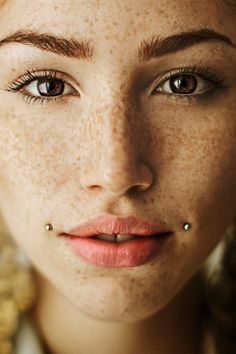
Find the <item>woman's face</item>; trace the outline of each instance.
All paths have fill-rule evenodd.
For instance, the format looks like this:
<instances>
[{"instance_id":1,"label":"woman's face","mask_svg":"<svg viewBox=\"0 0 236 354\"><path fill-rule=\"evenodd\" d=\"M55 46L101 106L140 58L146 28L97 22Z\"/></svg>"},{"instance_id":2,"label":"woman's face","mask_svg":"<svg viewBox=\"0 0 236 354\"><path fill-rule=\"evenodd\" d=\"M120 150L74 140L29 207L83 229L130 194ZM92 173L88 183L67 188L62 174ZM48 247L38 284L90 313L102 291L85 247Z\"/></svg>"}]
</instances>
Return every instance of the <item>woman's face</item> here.
<instances>
[{"instance_id":1,"label":"woman's face","mask_svg":"<svg viewBox=\"0 0 236 354\"><path fill-rule=\"evenodd\" d=\"M206 37L196 44L196 36L184 41L172 40L168 50L144 50L144 45L157 44L166 37L185 32L207 28L226 36L236 45L235 15L229 4L221 0L178 0L120 0L54 0L22 1L8 0L0 10L1 40L19 31L46 34L86 42L91 47L87 58L75 54L71 57L55 52L50 51L44 39L42 50L37 39L16 35L11 42L0 45L0 150L0 203L2 214L13 237L30 259L34 266L80 310L97 318L121 320L136 320L147 317L163 307L193 275L220 240L236 213L236 49L227 40ZM137 267L111 268L93 266L75 256L64 239L58 235L102 212L125 216L132 215L143 217L153 224L163 224L175 234L166 248L150 261ZM56 74L60 81L52 81L55 85L39 84L37 77ZM54 232L47 232L43 226L49 222L53 224ZM193 226L187 233L182 227L184 222L190 222ZM185 76L173 78L181 70L185 70ZM70 52L66 45L64 54ZM150 41L157 35L157 41Z\"/></svg>"}]
</instances>

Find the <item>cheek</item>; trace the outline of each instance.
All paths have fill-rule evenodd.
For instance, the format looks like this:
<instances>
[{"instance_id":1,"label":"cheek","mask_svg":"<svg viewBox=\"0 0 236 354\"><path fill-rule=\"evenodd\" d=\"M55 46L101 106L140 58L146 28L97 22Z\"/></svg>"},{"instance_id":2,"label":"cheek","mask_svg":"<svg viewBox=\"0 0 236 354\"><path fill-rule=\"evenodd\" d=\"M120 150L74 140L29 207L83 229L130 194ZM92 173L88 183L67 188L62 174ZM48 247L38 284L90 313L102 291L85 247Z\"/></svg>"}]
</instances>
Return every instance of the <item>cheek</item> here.
<instances>
[{"instance_id":1,"label":"cheek","mask_svg":"<svg viewBox=\"0 0 236 354\"><path fill-rule=\"evenodd\" d=\"M160 190L164 189L166 194L169 189L172 195L174 200L182 199L183 203L196 203L200 200L210 201L213 198L222 198L225 192L230 200L235 196L236 181L236 126L235 113L236 106L229 109L195 108L197 107L186 108L180 107L173 113L174 105L164 111L158 114L158 123L156 109L154 109L150 119L157 122L152 131L151 147L153 156L155 156L155 160L157 180Z\"/></svg>"},{"instance_id":2,"label":"cheek","mask_svg":"<svg viewBox=\"0 0 236 354\"><path fill-rule=\"evenodd\" d=\"M22 118L23 112L19 113L7 111L1 113L1 118L4 123L0 127L0 137L1 135L0 146L1 150L0 163L1 171L0 178L5 181L8 187L14 189L16 193L36 193L46 189L50 186L62 183L61 181L65 179L66 166L71 163L72 147L76 145L70 135L66 133L66 128L62 129L64 122L61 117L56 116L57 120L61 122L60 125L55 123L49 124L51 122L49 118L45 116L43 118L46 123L33 123L33 121L38 122L43 119L39 114L31 117L29 113ZM79 150L77 150L77 160L79 157Z\"/></svg>"},{"instance_id":3,"label":"cheek","mask_svg":"<svg viewBox=\"0 0 236 354\"><path fill-rule=\"evenodd\" d=\"M221 208L221 211L227 210L235 205L234 200L236 196L236 133L235 126L233 130L225 123L216 122L216 126L211 130L206 130L206 132L199 130L195 136L190 134L192 141L188 139L189 145L187 146L182 145L183 152L182 159L183 163L182 168L182 180L185 181L189 196L194 198L195 205L204 213L209 212L208 208L215 208L214 204Z\"/></svg>"},{"instance_id":4,"label":"cheek","mask_svg":"<svg viewBox=\"0 0 236 354\"><path fill-rule=\"evenodd\" d=\"M194 250L194 246L204 249L207 244L208 250L221 238L226 227L232 220L236 211L236 122L233 110L203 111L192 108L188 111L182 108L174 115L172 106L172 111L161 112L158 116L158 121L152 132L152 138L150 148L155 170L156 182L156 194L155 198L157 212L161 213L163 207L168 218L176 225L182 220L192 222L196 231L190 239L186 238L186 242L190 242L189 246ZM152 120L157 122L157 112L153 110Z\"/></svg>"}]
</instances>

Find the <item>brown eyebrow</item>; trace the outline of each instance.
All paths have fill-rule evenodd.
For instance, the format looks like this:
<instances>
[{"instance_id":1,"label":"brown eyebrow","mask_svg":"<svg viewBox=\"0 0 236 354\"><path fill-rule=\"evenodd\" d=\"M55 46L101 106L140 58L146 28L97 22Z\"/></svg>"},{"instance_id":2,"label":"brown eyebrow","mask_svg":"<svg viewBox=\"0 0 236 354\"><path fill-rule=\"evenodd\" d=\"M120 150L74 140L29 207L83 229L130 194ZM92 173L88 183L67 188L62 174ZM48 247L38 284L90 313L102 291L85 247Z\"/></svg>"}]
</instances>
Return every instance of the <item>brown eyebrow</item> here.
<instances>
[{"instance_id":1,"label":"brown eyebrow","mask_svg":"<svg viewBox=\"0 0 236 354\"><path fill-rule=\"evenodd\" d=\"M236 49L235 45L230 38L209 28L204 28L196 30L183 32L169 36L163 39L158 36L154 36L148 40L142 40L139 44L137 52L137 57L139 62L143 62L155 58L174 53L199 43L210 41L222 41ZM0 41L0 46L5 44L14 42L29 45L64 56L78 59L89 60L93 58L94 54L94 47L89 40L85 40L79 41L72 38L68 39L61 37L45 33L40 33L36 31L24 31L20 30L1 40Z\"/></svg>"},{"instance_id":2,"label":"brown eyebrow","mask_svg":"<svg viewBox=\"0 0 236 354\"><path fill-rule=\"evenodd\" d=\"M160 57L166 55L171 54L184 49L200 43L211 41L222 41L230 45L236 49L236 47L229 37L226 36L211 29L205 28L187 32L181 32L181 33L169 36L161 40L154 35L150 40L141 42L139 47L137 56L140 62L149 60L156 57Z\"/></svg>"},{"instance_id":3,"label":"brown eyebrow","mask_svg":"<svg viewBox=\"0 0 236 354\"><path fill-rule=\"evenodd\" d=\"M58 36L52 35L45 33L40 33L36 31L25 31L19 30L0 41L0 46L9 43L21 43L27 45L33 46L43 50L51 52L68 57L87 60L92 58L93 54L93 49L91 45L88 40L79 41L73 38L69 39L63 38Z\"/></svg>"}]
</instances>

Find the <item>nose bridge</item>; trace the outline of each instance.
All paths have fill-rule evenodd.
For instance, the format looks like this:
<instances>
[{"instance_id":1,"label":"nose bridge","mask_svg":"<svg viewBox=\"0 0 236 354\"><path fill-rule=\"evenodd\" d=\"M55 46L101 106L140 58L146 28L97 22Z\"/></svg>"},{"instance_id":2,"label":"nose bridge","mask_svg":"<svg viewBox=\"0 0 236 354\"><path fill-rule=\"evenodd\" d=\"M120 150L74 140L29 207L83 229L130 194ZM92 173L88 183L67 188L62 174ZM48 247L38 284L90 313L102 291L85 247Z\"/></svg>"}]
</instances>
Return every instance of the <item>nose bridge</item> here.
<instances>
[{"instance_id":1,"label":"nose bridge","mask_svg":"<svg viewBox=\"0 0 236 354\"><path fill-rule=\"evenodd\" d=\"M134 149L135 138L137 138L138 131L135 132L135 128L131 112L127 104L124 101L126 100L117 100L114 98L110 105L109 103L105 112L104 119L106 127L106 133L104 130L104 139L108 139L108 142L110 142L110 153L116 153L117 147L120 153L127 152L129 153L133 146ZM121 156L127 160L127 154ZM134 131L132 136L131 131Z\"/></svg>"},{"instance_id":2,"label":"nose bridge","mask_svg":"<svg viewBox=\"0 0 236 354\"><path fill-rule=\"evenodd\" d=\"M124 101L120 101L114 104L106 110L107 113L105 114L106 128L104 131L104 140L105 144L103 144L104 149L103 152L103 157L100 161L104 164L109 161L106 167L107 171L112 175L115 175L123 173L124 178L126 173L130 174L135 165L135 162L138 157L138 151L136 147L136 141L138 132L136 131L134 126L132 123L132 119L128 111L128 107L125 105Z\"/></svg>"},{"instance_id":3,"label":"nose bridge","mask_svg":"<svg viewBox=\"0 0 236 354\"><path fill-rule=\"evenodd\" d=\"M107 102L96 112L94 122L99 118L99 127L102 131L100 135L101 139L96 145L100 148L94 152L93 166L83 177L83 186L87 189L91 189L96 186L108 190L113 193L122 194L135 185L142 189L146 188L150 185L152 178L151 174L147 167L141 160L139 155L138 140L139 133L135 122L134 111L132 112L130 99L112 94L111 99Z\"/></svg>"}]
</instances>

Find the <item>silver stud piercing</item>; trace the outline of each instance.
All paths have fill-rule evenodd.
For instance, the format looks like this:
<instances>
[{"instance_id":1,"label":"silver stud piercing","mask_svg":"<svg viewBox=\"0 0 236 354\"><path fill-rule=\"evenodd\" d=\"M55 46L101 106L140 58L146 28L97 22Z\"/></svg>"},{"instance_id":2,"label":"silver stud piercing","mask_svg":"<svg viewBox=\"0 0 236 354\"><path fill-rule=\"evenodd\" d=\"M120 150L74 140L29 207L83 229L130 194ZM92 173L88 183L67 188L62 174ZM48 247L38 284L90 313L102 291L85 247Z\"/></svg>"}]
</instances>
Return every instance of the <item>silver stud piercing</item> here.
<instances>
[{"instance_id":1,"label":"silver stud piercing","mask_svg":"<svg viewBox=\"0 0 236 354\"><path fill-rule=\"evenodd\" d=\"M186 231L188 231L189 230L191 226L190 223L186 223L183 225L183 229Z\"/></svg>"},{"instance_id":2,"label":"silver stud piercing","mask_svg":"<svg viewBox=\"0 0 236 354\"><path fill-rule=\"evenodd\" d=\"M47 224L44 226L47 231L49 231L53 230L53 226L51 224Z\"/></svg>"}]
</instances>

